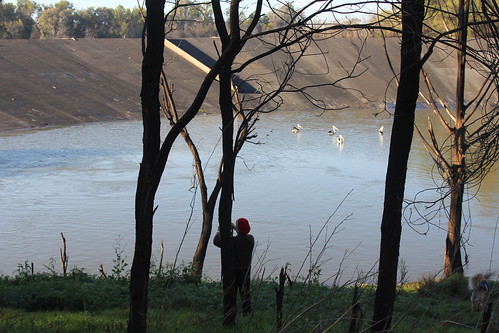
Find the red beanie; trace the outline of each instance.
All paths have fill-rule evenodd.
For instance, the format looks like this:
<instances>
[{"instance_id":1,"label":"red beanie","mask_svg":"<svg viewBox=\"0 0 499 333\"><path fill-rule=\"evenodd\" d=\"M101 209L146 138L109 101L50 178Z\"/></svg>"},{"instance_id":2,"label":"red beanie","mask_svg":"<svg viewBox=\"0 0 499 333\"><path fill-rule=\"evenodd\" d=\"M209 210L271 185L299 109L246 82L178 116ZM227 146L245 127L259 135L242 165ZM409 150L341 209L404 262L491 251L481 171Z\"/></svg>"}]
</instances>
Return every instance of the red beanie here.
<instances>
[{"instance_id":1,"label":"red beanie","mask_svg":"<svg viewBox=\"0 0 499 333\"><path fill-rule=\"evenodd\" d=\"M247 219L243 218L240 218L236 220L236 225L239 233L242 234L248 234L251 228L250 227L249 222Z\"/></svg>"}]
</instances>

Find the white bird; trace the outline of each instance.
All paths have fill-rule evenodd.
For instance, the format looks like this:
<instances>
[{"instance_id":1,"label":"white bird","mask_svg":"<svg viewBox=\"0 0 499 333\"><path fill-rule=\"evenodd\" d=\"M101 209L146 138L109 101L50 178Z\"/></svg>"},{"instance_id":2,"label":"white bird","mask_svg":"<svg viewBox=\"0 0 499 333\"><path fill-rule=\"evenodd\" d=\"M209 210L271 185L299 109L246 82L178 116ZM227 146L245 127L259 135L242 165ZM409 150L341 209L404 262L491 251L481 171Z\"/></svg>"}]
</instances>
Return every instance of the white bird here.
<instances>
[{"instance_id":1,"label":"white bird","mask_svg":"<svg viewBox=\"0 0 499 333\"><path fill-rule=\"evenodd\" d=\"M339 144L343 144L344 142L344 137L343 139L342 135L339 135L337 138L337 143Z\"/></svg>"},{"instance_id":2,"label":"white bird","mask_svg":"<svg viewBox=\"0 0 499 333\"><path fill-rule=\"evenodd\" d=\"M328 131L328 135L332 136L336 134L336 133L339 129L335 126L333 125L331 128L333 129Z\"/></svg>"},{"instance_id":3,"label":"white bird","mask_svg":"<svg viewBox=\"0 0 499 333\"><path fill-rule=\"evenodd\" d=\"M383 134L384 130L384 126L381 126L379 129L379 134Z\"/></svg>"},{"instance_id":4,"label":"white bird","mask_svg":"<svg viewBox=\"0 0 499 333\"><path fill-rule=\"evenodd\" d=\"M301 128L302 129L304 128L299 124L298 124L292 128L292 132L295 133L299 133Z\"/></svg>"}]
</instances>

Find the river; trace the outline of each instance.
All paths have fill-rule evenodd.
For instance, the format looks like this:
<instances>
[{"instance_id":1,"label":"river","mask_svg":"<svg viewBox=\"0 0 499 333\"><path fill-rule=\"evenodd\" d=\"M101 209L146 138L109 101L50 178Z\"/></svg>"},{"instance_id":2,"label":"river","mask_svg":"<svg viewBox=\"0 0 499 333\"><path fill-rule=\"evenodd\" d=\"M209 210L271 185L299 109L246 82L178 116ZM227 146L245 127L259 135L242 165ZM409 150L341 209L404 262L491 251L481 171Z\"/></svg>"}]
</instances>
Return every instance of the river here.
<instances>
[{"instance_id":1,"label":"river","mask_svg":"<svg viewBox=\"0 0 499 333\"><path fill-rule=\"evenodd\" d=\"M237 159L233 217L245 217L250 221L253 234L258 242L253 262L256 274L274 275L276 269L288 263L291 274L305 275L312 262L320 263L320 281L330 281L340 271L339 281L348 281L377 268L385 177L392 119L384 113L374 118L372 110L342 110L324 114L320 117L309 112L278 112L262 115L256 126L257 138L246 144ZM5 133L0 134L0 194L3 208L0 213L0 274L12 275L20 263L33 262L36 271L46 271L51 264L59 271L60 232L67 238L69 264L96 273L100 263L109 274L118 250L131 265L134 242L134 194L141 155L142 123L138 121L96 123L69 127ZM154 231L154 258L158 261L160 240L165 243L165 261L190 262L200 230L201 215L198 195L194 191L192 157L184 142L180 138L175 145L158 192ZM495 239L498 216L498 171L488 176L482 187L465 205L465 247L468 260L467 273L499 268ZM447 219L444 211L436 212L429 223L418 220L416 211L409 206L404 212L401 254L408 279L418 279L423 274L439 274L443 261ZM209 189L213 186L220 155L220 120L214 115L200 115L188 128L198 147L206 170ZM416 193L442 182L432 171L433 162L415 134L406 187L406 200L413 199ZM209 278L218 279L220 275L219 250L210 243L204 271ZM341 145L328 132L334 124L346 141ZM426 111L418 110L418 122L425 127ZM421 197L433 201L439 195L430 190ZM291 128L298 123L304 128L299 133L292 133ZM384 135L380 136L377 129L384 124ZM309 257L310 242L315 242Z\"/></svg>"}]
</instances>

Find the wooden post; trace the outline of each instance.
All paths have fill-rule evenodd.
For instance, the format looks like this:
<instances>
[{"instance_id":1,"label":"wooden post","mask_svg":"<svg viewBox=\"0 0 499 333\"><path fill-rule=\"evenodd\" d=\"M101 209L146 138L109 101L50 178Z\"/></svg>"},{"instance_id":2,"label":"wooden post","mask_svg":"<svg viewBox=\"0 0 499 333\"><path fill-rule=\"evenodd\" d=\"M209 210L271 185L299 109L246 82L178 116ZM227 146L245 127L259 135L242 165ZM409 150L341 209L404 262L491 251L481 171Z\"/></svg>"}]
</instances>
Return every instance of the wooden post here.
<instances>
[{"instance_id":1,"label":"wooden post","mask_svg":"<svg viewBox=\"0 0 499 333\"><path fill-rule=\"evenodd\" d=\"M356 283L354 288L352 300L351 312L352 312L350 325L349 329L349 333L357 333L359 330L359 322L362 317L362 311L359 302L358 288L358 284Z\"/></svg>"},{"instance_id":2,"label":"wooden post","mask_svg":"<svg viewBox=\"0 0 499 333\"><path fill-rule=\"evenodd\" d=\"M492 301L489 300L487 303L487 306L483 313L481 325L481 333L487 333L489 332L488 328L491 323L491 316L493 305Z\"/></svg>"},{"instance_id":3,"label":"wooden post","mask_svg":"<svg viewBox=\"0 0 499 333\"><path fill-rule=\"evenodd\" d=\"M61 265L64 278L67 274L67 267L69 259L67 255L67 251L66 240L62 232L61 233L61 234L63 246L62 250L60 247L60 253Z\"/></svg>"},{"instance_id":4,"label":"wooden post","mask_svg":"<svg viewBox=\"0 0 499 333\"><path fill-rule=\"evenodd\" d=\"M282 312L283 304L284 288L287 274L284 268L285 267L282 267L279 276L279 285L277 289L276 287L276 311L277 315L276 320L276 331L278 332L281 330L282 326Z\"/></svg>"},{"instance_id":5,"label":"wooden post","mask_svg":"<svg viewBox=\"0 0 499 333\"><path fill-rule=\"evenodd\" d=\"M160 259L158 269L158 273L157 271L158 278L161 274L162 270L163 259L164 255L164 244L163 240L161 240L160 245Z\"/></svg>"}]
</instances>

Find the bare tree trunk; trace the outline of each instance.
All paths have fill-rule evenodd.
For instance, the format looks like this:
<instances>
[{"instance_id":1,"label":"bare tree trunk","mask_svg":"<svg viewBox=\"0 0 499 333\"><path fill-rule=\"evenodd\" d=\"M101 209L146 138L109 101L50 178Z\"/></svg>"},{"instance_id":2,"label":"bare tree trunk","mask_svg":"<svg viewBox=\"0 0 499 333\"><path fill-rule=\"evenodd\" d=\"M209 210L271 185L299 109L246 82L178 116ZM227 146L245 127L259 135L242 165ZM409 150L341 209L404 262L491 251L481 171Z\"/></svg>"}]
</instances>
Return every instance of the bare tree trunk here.
<instances>
[{"instance_id":1,"label":"bare tree trunk","mask_svg":"<svg viewBox=\"0 0 499 333\"><path fill-rule=\"evenodd\" d=\"M154 208L154 199L157 186L151 184L152 179L159 176L153 174L155 161L160 149L160 106L159 97L160 77L163 63L164 15L164 0L147 0L146 5L148 13L146 20L146 46L142 66L142 82L141 97L144 133L143 138L143 158L140 166L135 201L135 214L136 228L135 249L131 272L130 287L130 307L128 327L128 332L138 333L146 332L146 325L150 263L152 243L152 235Z\"/></svg>"},{"instance_id":2,"label":"bare tree trunk","mask_svg":"<svg viewBox=\"0 0 499 333\"><path fill-rule=\"evenodd\" d=\"M231 230L232 208L234 166L233 149L233 117L231 97L230 78L230 66L224 66L219 75L220 83L220 93L219 100L222 119L223 136L222 139L223 161L222 186L219 207L219 222L221 234L221 257L223 292L224 317L222 324L225 326L231 326L235 324L236 312L236 293L233 261L233 250L230 237Z\"/></svg>"},{"instance_id":3,"label":"bare tree trunk","mask_svg":"<svg viewBox=\"0 0 499 333\"><path fill-rule=\"evenodd\" d=\"M286 270L283 266L280 271L279 278L279 284L277 288L276 289L276 332L280 332L282 328L283 310L283 303L285 284L287 274Z\"/></svg>"},{"instance_id":4,"label":"bare tree trunk","mask_svg":"<svg viewBox=\"0 0 499 333\"><path fill-rule=\"evenodd\" d=\"M245 44L241 42L240 36L239 15L239 0L231 0L229 14L229 32L226 27L219 1L212 1L215 17L215 21L222 45L222 54L227 57L221 65L219 75L219 102L222 120L222 152L223 170L221 174L221 190L219 206L219 221L221 240L221 267L222 273L224 317L222 322L222 326L234 326L236 317L236 290L233 263L233 251L230 237L232 216L232 202L234 190L234 172L235 164L234 141L234 122L231 79L231 69L235 58Z\"/></svg>"},{"instance_id":5,"label":"bare tree trunk","mask_svg":"<svg viewBox=\"0 0 499 333\"><path fill-rule=\"evenodd\" d=\"M461 274L464 272L463 269L461 253L461 230L462 208L464 188L464 183L463 179L453 179L456 183L451 190L451 200L447 232L446 245L444 257L444 266L443 279L455 273Z\"/></svg>"},{"instance_id":6,"label":"bare tree trunk","mask_svg":"<svg viewBox=\"0 0 499 333\"><path fill-rule=\"evenodd\" d=\"M416 102L419 91L422 22L424 14L424 0L402 0L402 34L400 80L397 96L394 120L393 124L385 188L384 208L381 226L381 240L378 282L375 299L372 332L384 332L390 329L395 297L399 253L401 230L402 207L404 194L408 159L412 140Z\"/></svg>"},{"instance_id":7,"label":"bare tree trunk","mask_svg":"<svg viewBox=\"0 0 499 333\"><path fill-rule=\"evenodd\" d=\"M221 235L221 253L223 288L224 295L223 299L224 307L224 313L223 326L230 326L235 323L236 313L236 293L233 262L233 251L230 237L232 216L232 202L234 185L234 171L235 163L233 147L233 130L234 126L233 119L231 89L230 82L231 78L230 67L226 68L220 72L220 106L222 115L223 133L222 141L223 157L222 187L219 208L219 220Z\"/></svg>"},{"instance_id":8,"label":"bare tree trunk","mask_svg":"<svg viewBox=\"0 0 499 333\"><path fill-rule=\"evenodd\" d=\"M199 280L202 276L203 267L207 248L212 228L213 218L215 205L219 194L222 188L221 177L222 179L222 174L223 158L222 158L217 180L208 200L207 197L206 183L201 164L201 162L198 157L195 162L201 193L203 216L202 230L195 253L193 257L192 272ZM248 120L253 117L254 113L250 113L247 117L242 111L236 111L238 116L242 121L237 133L234 148L233 158L234 160L247 139L250 138ZM237 89L231 79L231 91L234 95L236 102L240 110L241 106Z\"/></svg>"},{"instance_id":9,"label":"bare tree trunk","mask_svg":"<svg viewBox=\"0 0 499 333\"><path fill-rule=\"evenodd\" d=\"M193 256L191 267L191 276L201 280L207 248L211 234L212 229L215 204L221 189L221 182L220 178L221 168L219 170L219 175L213 190L209 197L201 159L197 148L191 138L186 127L180 133L190 150L194 160L194 164L199 185L199 190L201 198L202 212L203 218L201 232L197 247ZM162 72L162 88L165 99L162 99L165 115L173 128L179 119L178 114L171 90L168 84L166 76Z\"/></svg>"},{"instance_id":10,"label":"bare tree trunk","mask_svg":"<svg viewBox=\"0 0 499 333\"><path fill-rule=\"evenodd\" d=\"M203 219L201 232L195 252L193 256L192 266L191 267L193 276L197 277L200 280L202 276L207 249L211 235L213 222L215 201L211 205L209 201L203 209ZM217 194L215 198L218 196L219 190L216 190Z\"/></svg>"},{"instance_id":11,"label":"bare tree trunk","mask_svg":"<svg viewBox=\"0 0 499 333\"><path fill-rule=\"evenodd\" d=\"M451 198L444 261L444 269L443 278L447 277L454 273L463 274L463 267L461 255L461 226L466 164L465 159L466 148L465 143L465 118L466 108L464 99L465 85L466 54L467 50L467 29L469 10L469 0L460 0L459 3L458 35L457 39L459 46L457 54L457 68L456 105L455 124L452 135L452 167L449 181L451 190Z\"/></svg>"},{"instance_id":12,"label":"bare tree trunk","mask_svg":"<svg viewBox=\"0 0 499 333\"><path fill-rule=\"evenodd\" d=\"M209 199L208 200L207 187L201 160L197 148L191 139L186 129L184 129L181 134L189 147L194 158L194 163L196 170L196 174L198 181L201 198L202 214L203 218L202 221L201 232L191 265L191 270L190 274L194 277L199 280L202 278L203 267L207 249L212 229L214 212L216 200L221 188L220 179L218 179Z\"/></svg>"}]
</instances>

